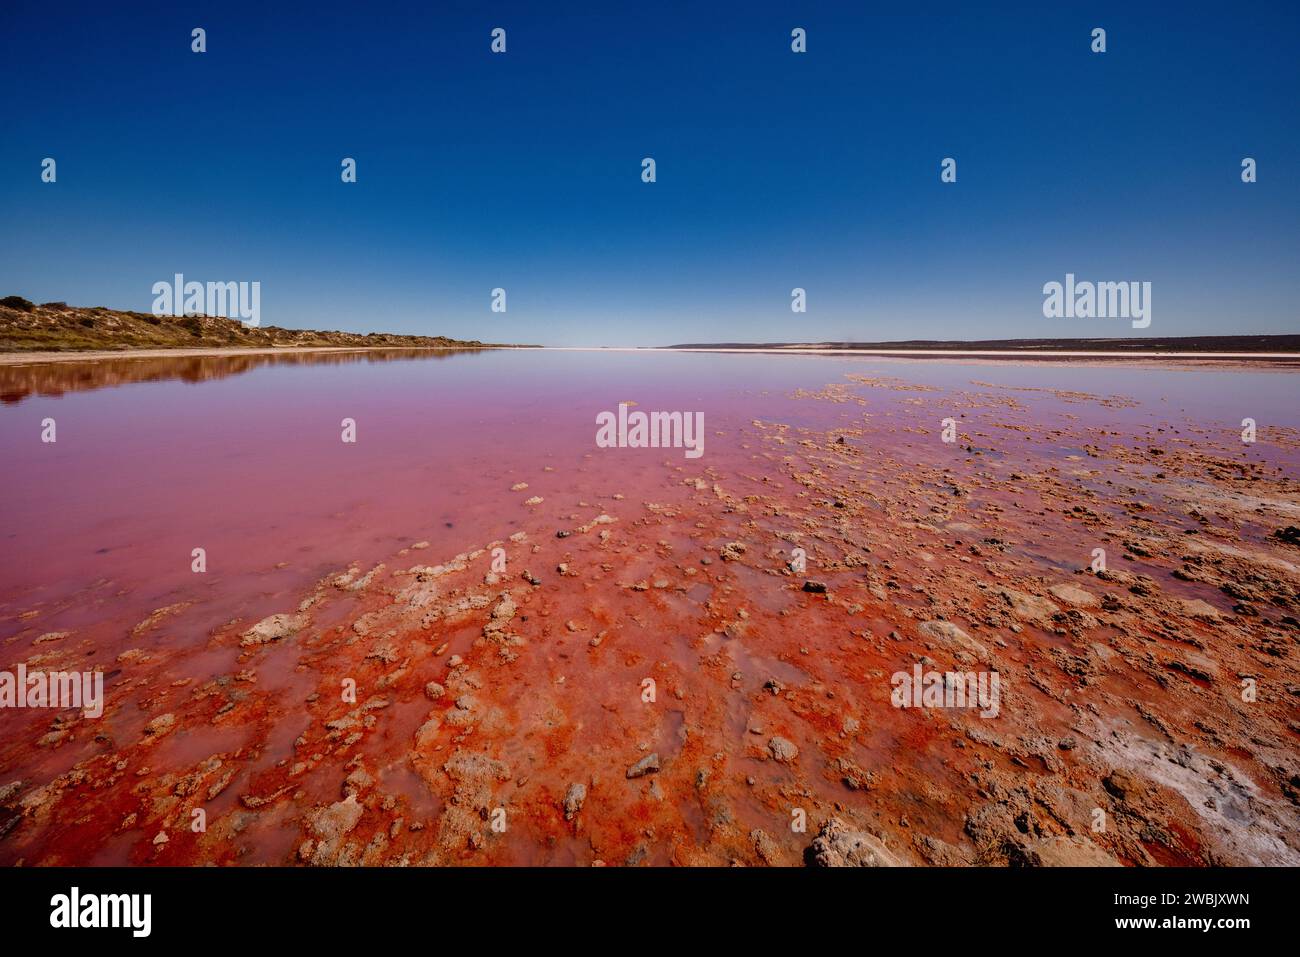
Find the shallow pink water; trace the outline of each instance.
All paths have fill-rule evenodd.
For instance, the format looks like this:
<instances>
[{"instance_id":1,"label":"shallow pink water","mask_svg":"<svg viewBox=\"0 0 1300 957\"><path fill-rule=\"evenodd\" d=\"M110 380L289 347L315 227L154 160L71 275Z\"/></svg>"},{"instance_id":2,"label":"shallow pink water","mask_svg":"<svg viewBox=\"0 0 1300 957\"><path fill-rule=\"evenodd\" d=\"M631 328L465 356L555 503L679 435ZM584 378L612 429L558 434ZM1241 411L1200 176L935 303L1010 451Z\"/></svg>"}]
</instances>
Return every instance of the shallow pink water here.
<instances>
[{"instance_id":1,"label":"shallow pink water","mask_svg":"<svg viewBox=\"0 0 1300 957\"><path fill-rule=\"evenodd\" d=\"M663 480L659 470L642 468L678 459L689 472L746 455L736 431L753 420L861 424L863 412L908 425L907 393L856 386L869 405L790 402L793 388L819 389L847 374L892 377L945 389L991 392L971 381L1133 396L1136 409L1063 404L1046 393L1012 392L1024 408L1007 412L1007 421L1072 414L1100 424L1234 429L1245 414L1265 424L1291 424L1297 400L1296 376L1286 373L1212 372L816 357L520 351L489 352L418 359L269 365L205 382L151 381L53 396L35 395L0 407L0 441L7 454L0 531L0 640L27 626L16 616L39 608L42 631L89 627L120 635L159 606L182 601L201 602L176 624L202 629L230 618L267 614L321 576L355 561L376 561L415 541L429 540L432 555L446 556L512 534L529 495L559 494L583 469L582 487L652 496ZM602 450L595 448L595 415L628 399L643 409L705 412L705 457L687 461L679 450ZM347 416L357 421L358 443L342 443L340 421ZM191 573L191 549L206 548L208 573ZM58 442L40 443L41 420L56 418ZM523 480L528 492L509 491Z\"/></svg>"}]
</instances>

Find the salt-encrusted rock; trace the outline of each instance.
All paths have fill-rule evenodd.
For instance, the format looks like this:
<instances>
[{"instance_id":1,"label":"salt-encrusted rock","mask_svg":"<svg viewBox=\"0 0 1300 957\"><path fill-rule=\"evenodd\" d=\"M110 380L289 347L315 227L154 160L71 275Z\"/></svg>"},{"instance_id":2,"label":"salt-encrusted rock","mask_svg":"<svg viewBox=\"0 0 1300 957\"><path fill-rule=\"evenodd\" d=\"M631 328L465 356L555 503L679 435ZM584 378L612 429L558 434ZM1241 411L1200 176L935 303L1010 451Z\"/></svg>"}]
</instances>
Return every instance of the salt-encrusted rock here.
<instances>
[{"instance_id":1,"label":"salt-encrusted rock","mask_svg":"<svg viewBox=\"0 0 1300 957\"><path fill-rule=\"evenodd\" d=\"M775 841L761 829L755 829L750 832L750 840L758 857L767 865L775 865L779 863L779 848Z\"/></svg>"},{"instance_id":2,"label":"salt-encrusted rock","mask_svg":"<svg viewBox=\"0 0 1300 957\"><path fill-rule=\"evenodd\" d=\"M1079 607L1094 607L1100 604L1099 599L1091 593L1075 585L1068 583L1053 585L1049 590L1053 596L1068 605Z\"/></svg>"},{"instance_id":3,"label":"salt-encrusted rock","mask_svg":"<svg viewBox=\"0 0 1300 957\"><path fill-rule=\"evenodd\" d=\"M572 820L581 809L586 799L587 791L585 785L579 782L575 782L568 787L563 804L565 820Z\"/></svg>"},{"instance_id":4,"label":"salt-encrusted rock","mask_svg":"<svg viewBox=\"0 0 1300 957\"><path fill-rule=\"evenodd\" d=\"M932 620L921 623L918 627L921 634L948 646L952 646L970 653L982 659L987 659L989 655L988 649L981 643L970 636L961 628L950 622L939 620Z\"/></svg>"},{"instance_id":5,"label":"salt-encrusted rock","mask_svg":"<svg viewBox=\"0 0 1300 957\"><path fill-rule=\"evenodd\" d=\"M900 866L900 862L884 845L879 839L867 832L853 829L838 819L832 819L823 825L818 835L805 852L805 861L809 866L826 867L856 866L861 867Z\"/></svg>"},{"instance_id":6,"label":"salt-encrusted rock","mask_svg":"<svg viewBox=\"0 0 1300 957\"><path fill-rule=\"evenodd\" d=\"M799 753L797 746L787 739L779 736L773 736L768 743L768 750L774 760L781 763L788 763L794 760Z\"/></svg>"},{"instance_id":7,"label":"salt-encrusted rock","mask_svg":"<svg viewBox=\"0 0 1300 957\"><path fill-rule=\"evenodd\" d=\"M637 762L627 770L626 775L628 779L638 778L645 775L658 772L660 769L659 761L657 753L651 753Z\"/></svg>"},{"instance_id":8,"label":"salt-encrusted rock","mask_svg":"<svg viewBox=\"0 0 1300 957\"><path fill-rule=\"evenodd\" d=\"M245 632L240 642L241 646L249 646L267 643L292 636L306 626L307 621L305 615L275 614L264 619Z\"/></svg>"},{"instance_id":9,"label":"salt-encrusted rock","mask_svg":"<svg viewBox=\"0 0 1300 957\"><path fill-rule=\"evenodd\" d=\"M1120 862L1091 842L1077 837L1073 838L1062 835L1038 840L1029 845L1026 856L1030 864L1039 866L1058 867L1121 867Z\"/></svg>"},{"instance_id":10,"label":"salt-encrusted rock","mask_svg":"<svg viewBox=\"0 0 1300 957\"><path fill-rule=\"evenodd\" d=\"M1059 606L1044 598L1024 593L1012 589L1004 588L999 592L1009 605L1011 613L1016 617L1035 624L1045 625L1053 615L1060 611Z\"/></svg>"},{"instance_id":11,"label":"salt-encrusted rock","mask_svg":"<svg viewBox=\"0 0 1300 957\"><path fill-rule=\"evenodd\" d=\"M356 793L352 793L345 799L315 811L308 819L308 826L319 842L308 855L311 864L326 865L336 862L340 853L340 843L347 833L354 829L362 816L364 809L357 801Z\"/></svg>"},{"instance_id":12,"label":"salt-encrusted rock","mask_svg":"<svg viewBox=\"0 0 1300 957\"><path fill-rule=\"evenodd\" d=\"M734 561L739 559L746 551L746 546L740 542L728 542L721 547L720 556L724 561Z\"/></svg>"},{"instance_id":13,"label":"salt-encrusted rock","mask_svg":"<svg viewBox=\"0 0 1300 957\"><path fill-rule=\"evenodd\" d=\"M166 713L151 720L144 729L144 735L147 737L160 737L168 733L175 727L177 720L175 715L171 713Z\"/></svg>"},{"instance_id":14,"label":"salt-encrusted rock","mask_svg":"<svg viewBox=\"0 0 1300 957\"><path fill-rule=\"evenodd\" d=\"M1180 603L1183 613L1188 616L1213 621L1218 620L1221 616L1221 612L1212 605L1200 599L1181 599Z\"/></svg>"}]
</instances>

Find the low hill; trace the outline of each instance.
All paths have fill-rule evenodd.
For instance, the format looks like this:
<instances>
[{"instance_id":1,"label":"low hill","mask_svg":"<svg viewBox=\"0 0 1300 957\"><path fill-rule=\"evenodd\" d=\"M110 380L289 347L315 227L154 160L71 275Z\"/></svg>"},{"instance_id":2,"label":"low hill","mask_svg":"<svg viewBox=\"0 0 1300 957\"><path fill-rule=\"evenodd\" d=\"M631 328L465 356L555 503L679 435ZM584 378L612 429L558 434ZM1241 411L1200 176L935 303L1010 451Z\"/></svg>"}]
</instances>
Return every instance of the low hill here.
<instances>
[{"instance_id":1,"label":"low hill","mask_svg":"<svg viewBox=\"0 0 1300 957\"><path fill-rule=\"evenodd\" d=\"M234 348L335 347L372 348L480 348L494 344L445 338L384 333L359 334L336 331L285 329L272 326L251 327L235 319L209 316L157 316L147 313L113 310L103 307L73 307L59 301L37 305L16 295L0 299L0 352Z\"/></svg>"}]
</instances>

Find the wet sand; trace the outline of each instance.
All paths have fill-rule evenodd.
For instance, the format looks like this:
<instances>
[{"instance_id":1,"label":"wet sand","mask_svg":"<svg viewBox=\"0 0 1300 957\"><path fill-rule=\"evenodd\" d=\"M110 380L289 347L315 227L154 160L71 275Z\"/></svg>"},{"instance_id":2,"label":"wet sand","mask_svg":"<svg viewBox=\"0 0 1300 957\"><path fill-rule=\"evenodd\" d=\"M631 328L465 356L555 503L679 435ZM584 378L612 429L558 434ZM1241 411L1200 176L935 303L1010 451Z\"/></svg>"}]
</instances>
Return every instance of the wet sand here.
<instances>
[{"instance_id":1,"label":"wet sand","mask_svg":"<svg viewBox=\"0 0 1300 957\"><path fill-rule=\"evenodd\" d=\"M137 587L113 576L5 601L0 656L6 667L104 669L109 703L103 720L38 710L0 716L0 864L637 864L1222 865L1300 863L1300 624L1300 432L1268 423L1250 446L1231 429L1110 392L1001 383L991 369L959 388L938 388L906 370L870 375L850 363L828 369L820 384L749 396L710 416L705 457L688 462L678 450L601 449L553 438L542 454L519 426L495 440L525 451L471 471L482 478L463 530L408 512L406 539L309 575L287 540L256 555L260 570L222 598L189 589L143 609ZM891 676L915 668L999 673L1000 712L893 706ZM940 440L943 418L956 420L956 442ZM468 480L464 470L444 479L459 491ZM649 387L627 384L641 406Z\"/></svg>"}]
</instances>

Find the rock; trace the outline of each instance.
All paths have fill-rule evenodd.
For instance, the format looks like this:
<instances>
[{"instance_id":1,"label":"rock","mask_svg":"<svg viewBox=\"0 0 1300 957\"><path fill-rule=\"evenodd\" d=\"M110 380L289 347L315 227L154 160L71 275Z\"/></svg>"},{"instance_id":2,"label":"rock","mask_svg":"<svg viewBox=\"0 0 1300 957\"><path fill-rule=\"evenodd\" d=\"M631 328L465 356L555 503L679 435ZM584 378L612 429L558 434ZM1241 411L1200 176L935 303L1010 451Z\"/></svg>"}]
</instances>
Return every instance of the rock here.
<instances>
[{"instance_id":1,"label":"rock","mask_svg":"<svg viewBox=\"0 0 1300 957\"><path fill-rule=\"evenodd\" d=\"M444 849L459 851L480 849L486 840L484 824L489 820L493 808L500 806L504 803L494 792L501 783L514 777L509 766L485 753L458 750L442 765L442 770L453 783L454 789L443 809L438 825L438 841ZM429 777L426 770L421 772L429 781L436 780Z\"/></svg>"},{"instance_id":2,"label":"rock","mask_svg":"<svg viewBox=\"0 0 1300 957\"><path fill-rule=\"evenodd\" d=\"M629 779L634 779L652 773L657 773L660 769L659 761L657 753L651 753L634 764L627 771L625 776Z\"/></svg>"},{"instance_id":3,"label":"rock","mask_svg":"<svg viewBox=\"0 0 1300 957\"><path fill-rule=\"evenodd\" d=\"M373 785L375 779L362 767L358 767L347 776L343 785L343 795L354 795L359 794Z\"/></svg>"},{"instance_id":4,"label":"rock","mask_svg":"<svg viewBox=\"0 0 1300 957\"><path fill-rule=\"evenodd\" d=\"M1010 606L1010 611L1016 617L1029 622L1040 625L1046 625L1052 616L1060 611L1059 606L1044 598L1027 594L1012 589L1002 588L999 593Z\"/></svg>"},{"instance_id":5,"label":"rock","mask_svg":"<svg viewBox=\"0 0 1300 957\"><path fill-rule=\"evenodd\" d=\"M424 751L430 749L436 743L436 739L441 726L441 717L432 713L416 732L415 737L415 747L417 751Z\"/></svg>"},{"instance_id":6,"label":"rock","mask_svg":"<svg viewBox=\"0 0 1300 957\"><path fill-rule=\"evenodd\" d=\"M308 819L308 827L319 841L310 855L311 864L326 865L337 862L341 851L340 844L344 836L356 827L364 811L354 792L341 801L315 811Z\"/></svg>"},{"instance_id":7,"label":"rock","mask_svg":"<svg viewBox=\"0 0 1300 957\"><path fill-rule=\"evenodd\" d=\"M823 825L818 835L805 851L805 862L808 866L825 867L857 866L861 867L900 866L901 862L888 850L878 838L866 832L853 829L838 819L834 818Z\"/></svg>"},{"instance_id":8,"label":"rock","mask_svg":"<svg viewBox=\"0 0 1300 957\"><path fill-rule=\"evenodd\" d=\"M36 741L37 747L53 747L58 745L69 736L70 732L66 729L57 729L49 732Z\"/></svg>"},{"instance_id":9,"label":"rock","mask_svg":"<svg viewBox=\"0 0 1300 957\"><path fill-rule=\"evenodd\" d=\"M873 789L875 785L875 778L872 773L863 769L847 757L840 756L835 763L835 767L841 775L842 783L852 791L868 791Z\"/></svg>"},{"instance_id":10,"label":"rock","mask_svg":"<svg viewBox=\"0 0 1300 957\"><path fill-rule=\"evenodd\" d=\"M1146 783L1126 770L1118 769L1113 771L1102 780L1103 787L1112 795L1122 802L1129 803L1140 801L1145 798L1149 790Z\"/></svg>"},{"instance_id":11,"label":"rock","mask_svg":"<svg viewBox=\"0 0 1300 957\"><path fill-rule=\"evenodd\" d=\"M171 713L166 713L151 720L144 728L144 735L147 737L160 737L171 731L174 727L177 720L175 715Z\"/></svg>"},{"instance_id":12,"label":"rock","mask_svg":"<svg viewBox=\"0 0 1300 957\"><path fill-rule=\"evenodd\" d=\"M967 634L964 630L950 622L939 620L930 620L923 623L917 627L923 635L948 646L953 646L970 653L981 659L985 660L989 658L988 648Z\"/></svg>"},{"instance_id":13,"label":"rock","mask_svg":"<svg viewBox=\"0 0 1300 957\"><path fill-rule=\"evenodd\" d=\"M602 513L591 521L579 527L579 531L585 534L598 526L612 524L618 520L607 514ZM603 532L602 537L609 533Z\"/></svg>"},{"instance_id":14,"label":"rock","mask_svg":"<svg viewBox=\"0 0 1300 957\"><path fill-rule=\"evenodd\" d=\"M514 618L517 611L517 606L513 599L507 594L503 594L500 599L497 605L492 609L491 616L494 621L503 622L507 622Z\"/></svg>"},{"instance_id":15,"label":"rock","mask_svg":"<svg viewBox=\"0 0 1300 957\"><path fill-rule=\"evenodd\" d=\"M999 593L1011 607L1011 613L1024 622L1040 625L1047 625L1054 614L1061 610L1060 606L1054 605L1048 599L1004 587Z\"/></svg>"},{"instance_id":16,"label":"rock","mask_svg":"<svg viewBox=\"0 0 1300 957\"><path fill-rule=\"evenodd\" d=\"M585 785L579 782L575 782L568 787L563 803L565 820L572 820L581 809L586 799L587 791Z\"/></svg>"},{"instance_id":17,"label":"rock","mask_svg":"<svg viewBox=\"0 0 1300 957\"><path fill-rule=\"evenodd\" d=\"M1063 836L1043 838L1030 844L1026 850L1027 861L1032 865L1054 867L1121 867L1120 862L1091 842L1078 838Z\"/></svg>"},{"instance_id":18,"label":"rock","mask_svg":"<svg viewBox=\"0 0 1300 957\"><path fill-rule=\"evenodd\" d=\"M773 839L761 829L752 830L749 836L756 854L763 863L772 866L779 863L779 848Z\"/></svg>"},{"instance_id":19,"label":"rock","mask_svg":"<svg viewBox=\"0 0 1300 957\"><path fill-rule=\"evenodd\" d=\"M1184 614L1190 617L1213 621L1220 619L1221 613L1217 608L1200 599L1181 599L1180 605Z\"/></svg>"},{"instance_id":20,"label":"rock","mask_svg":"<svg viewBox=\"0 0 1300 957\"><path fill-rule=\"evenodd\" d=\"M1053 596L1068 605L1079 607L1097 607L1100 603L1096 596L1078 586L1068 583L1063 583L1052 586L1049 591Z\"/></svg>"},{"instance_id":21,"label":"rock","mask_svg":"<svg viewBox=\"0 0 1300 957\"><path fill-rule=\"evenodd\" d=\"M746 546L740 542L730 542L723 545L720 551L720 557L725 561L736 561L746 552Z\"/></svg>"},{"instance_id":22,"label":"rock","mask_svg":"<svg viewBox=\"0 0 1300 957\"><path fill-rule=\"evenodd\" d=\"M729 639L735 639L743 637L749 631L749 625L747 621L739 621L729 622L724 626L723 633Z\"/></svg>"},{"instance_id":23,"label":"rock","mask_svg":"<svg viewBox=\"0 0 1300 957\"><path fill-rule=\"evenodd\" d=\"M1300 547L1300 528L1293 526L1287 526L1273 532L1271 536L1281 542Z\"/></svg>"},{"instance_id":24,"label":"rock","mask_svg":"<svg viewBox=\"0 0 1300 957\"><path fill-rule=\"evenodd\" d=\"M774 736L768 740L768 749L773 759L780 763L791 763L798 755L798 748L789 740L779 736Z\"/></svg>"},{"instance_id":25,"label":"rock","mask_svg":"<svg viewBox=\"0 0 1300 957\"><path fill-rule=\"evenodd\" d=\"M818 581L808 580L804 582L802 590L805 592L817 594L824 594L828 591L825 583Z\"/></svg>"},{"instance_id":26,"label":"rock","mask_svg":"<svg viewBox=\"0 0 1300 957\"><path fill-rule=\"evenodd\" d=\"M245 632L240 642L241 646L259 645L292 636L306 626L306 619L304 615L275 614L264 619Z\"/></svg>"},{"instance_id":27,"label":"rock","mask_svg":"<svg viewBox=\"0 0 1300 957\"><path fill-rule=\"evenodd\" d=\"M442 698L445 694L445 690L444 686L435 681L431 681L426 684L424 689L426 696L431 700L436 700Z\"/></svg>"}]
</instances>

